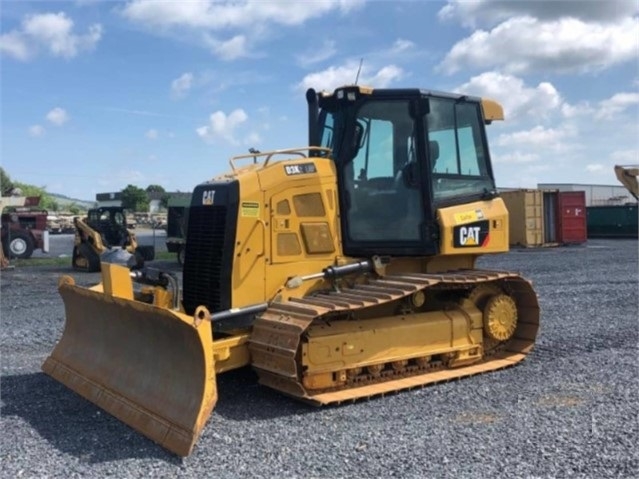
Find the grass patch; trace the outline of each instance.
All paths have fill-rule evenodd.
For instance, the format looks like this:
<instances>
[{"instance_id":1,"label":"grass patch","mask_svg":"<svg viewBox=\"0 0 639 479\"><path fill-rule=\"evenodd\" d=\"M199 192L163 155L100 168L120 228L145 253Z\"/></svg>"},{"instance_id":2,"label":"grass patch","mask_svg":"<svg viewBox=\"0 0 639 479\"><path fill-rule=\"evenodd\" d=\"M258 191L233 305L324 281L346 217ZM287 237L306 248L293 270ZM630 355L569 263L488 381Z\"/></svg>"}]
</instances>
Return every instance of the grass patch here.
<instances>
[{"instance_id":1,"label":"grass patch","mask_svg":"<svg viewBox=\"0 0 639 479\"><path fill-rule=\"evenodd\" d=\"M34 257L27 259L11 259L10 263L12 266L21 268L24 267L53 266L71 266L71 257L47 257L43 258L39 257Z\"/></svg>"},{"instance_id":2,"label":"grass patch","mask_svg":"<svg viewBox=\"0 0 639 479\"><path fill-rule=\"evenodd\" d=\"M14 259L10 260L10 264L16 267L28 267L51 266L71 266L71 256L65 257L34 257L27 259ZM155 256L155 260L164 261L176 260L176 254L165 251L163 252L156 252Z\"/></svg>"}]
</instances>

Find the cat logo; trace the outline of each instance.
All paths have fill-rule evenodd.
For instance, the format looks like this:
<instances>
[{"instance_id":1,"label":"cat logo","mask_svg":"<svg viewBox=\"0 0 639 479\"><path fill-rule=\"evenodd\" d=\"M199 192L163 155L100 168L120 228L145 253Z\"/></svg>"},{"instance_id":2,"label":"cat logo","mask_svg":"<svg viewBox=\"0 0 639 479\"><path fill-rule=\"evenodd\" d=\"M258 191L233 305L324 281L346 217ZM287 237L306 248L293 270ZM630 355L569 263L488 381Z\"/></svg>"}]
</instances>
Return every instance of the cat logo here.
<instances>
[{"instance_id":1,"label":"cat logo","mask_svg":"<svg viewBox=\"0 0 639 479\"><path fill-rule=\"evenodd\" d=\"M484 247L488 245L490 237L489 234L489 221L483 220L464 225L456 226L453 232L453 242L455 247Z\"/></svg>"},{"instance_id":2,"label":"cat logo","mask_svg":"<svg viewBox=\"0 0 639 479\"><path fill-rule=\"evenodd\" d=\"M215 190L205 190L204 192L203 190L202 203L203 205L207 205L208 206L213 205L214 201Z\"/></svg>"},{"instance_id":3,"label":"cat logo","mask_svg":"<svg viewBox=\"0 0 639 479\"><path fill-rule=\"evenodd\" d=\"M460 245L465 246L475 246L479 245L480 227L460 227L459 232L459 241Z\"/></svg>"}]
</instances>

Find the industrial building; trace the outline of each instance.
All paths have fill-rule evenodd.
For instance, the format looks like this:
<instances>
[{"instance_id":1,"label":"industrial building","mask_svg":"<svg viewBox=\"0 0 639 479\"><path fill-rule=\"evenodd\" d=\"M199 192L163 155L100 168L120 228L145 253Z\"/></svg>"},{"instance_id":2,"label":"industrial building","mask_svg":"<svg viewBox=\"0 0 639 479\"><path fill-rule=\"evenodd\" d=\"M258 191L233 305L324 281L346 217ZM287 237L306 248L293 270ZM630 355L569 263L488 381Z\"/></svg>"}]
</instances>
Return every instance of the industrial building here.
<instances>
[{"instance_id":1,"label":"industrial building","mask_svg":"<svg viewBox=\"0 0 639 479\"><path fill-rule=\"evenodd\" d=\"M579 184L557 183L538 183L537 188L541 190L574 191L585 191L585 196L586 206L601 206L624 205L628 203L637 203L625 187L621 185L599 185Z\"/></svg>"}]
</instances>

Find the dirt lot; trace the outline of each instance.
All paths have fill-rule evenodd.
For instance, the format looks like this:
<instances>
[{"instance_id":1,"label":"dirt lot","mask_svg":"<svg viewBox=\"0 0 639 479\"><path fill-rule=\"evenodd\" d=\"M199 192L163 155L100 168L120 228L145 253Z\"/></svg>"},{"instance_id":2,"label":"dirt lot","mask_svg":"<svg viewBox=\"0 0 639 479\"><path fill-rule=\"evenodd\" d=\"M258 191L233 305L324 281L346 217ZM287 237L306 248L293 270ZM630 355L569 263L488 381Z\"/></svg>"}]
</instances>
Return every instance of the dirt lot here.
<instances>
[{"instance_id":1,"label":"dirt lot","mask_svg":"<svg viewBox=\"0 0 639 479\"><path fill-rule=\"evenodd\" d=\"M521 365L502 371L338 407L316 408L295 401L258 385L250 369L227 373L218 377L219 403L191 457L182 460L170 454L40 372L40 366L63 331L64 309L55 287L60 274L72 274L80 285L97 282L97 274L73 274L68 267L23 267L1 274L1 462L0 477L331 477L635 477L639 475L638 420L639 407L638 330L638 243L634 240L599 240L580 247L517 251L481 260L480 267L519 271L534 282L542 307L541 329L536 348ZM160 265L178 271L177 262L166 262Z\"/></svg>"}]
</instances>

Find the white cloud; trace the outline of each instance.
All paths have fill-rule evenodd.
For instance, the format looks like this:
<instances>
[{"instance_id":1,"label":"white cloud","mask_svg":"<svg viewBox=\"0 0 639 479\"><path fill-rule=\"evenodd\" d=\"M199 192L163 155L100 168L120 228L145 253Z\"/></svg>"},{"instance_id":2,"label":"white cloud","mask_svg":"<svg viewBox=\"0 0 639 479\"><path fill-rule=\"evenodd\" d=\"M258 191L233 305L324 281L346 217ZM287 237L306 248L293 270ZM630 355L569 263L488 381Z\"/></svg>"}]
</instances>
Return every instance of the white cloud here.
<instances>
[{"instance_id":1,"label":"white cloud","mask_svg":"<svg viewBox=\"0 0 639 479\"><path fill-rule=\"evenodd\" d=\"M69 116L65 110L59 107L53 109L46 115L46 119L53 124L57 126L61 126L69 120Z\"/></svg>"},{"instance_id":2,"label":"white cloud","mask_svg":"<svg viewBox=\"0 0 639 479\"><path fill-rule=\"evenodd\" d=\"M154 129L150 129L146 132L145 137L151 140L156 140L159 136L158 131Z\"/></svg>"},{"instance_id":3,"label":"white cloud","mask_svg":"<svg viewBox=\"0 0 639 479\"><path fill-rule=\"evenodd\" d=\"M40 125L36 124L29 127L29 135L33 137L39 137L45 134L46 131L45 128Z\"/></svg>"},{"instance_id":4,"label":"white cloud","mask_svg":"<svg viewBox=\"0 0 639 479\"><path fill-rule=\"evenodd\" d=\"M478 24L493 25L516 16L530 16L545 20L550 20L568 17L589 21L611 22L626 17L635 15L639 9L636 2L626 0L586 1L565 1L551 0L523 1L501 0L448 0L448 4L441 9L438 14L439 18L443 20L459 20L463 25L475 28Z\"/></svg>"},{"instance_id":5,"label":"white cloud","mask_svg":"<svg viewBox=\"0 0 639 479\"><path fill-rule=\"evenodd\" d=\"M302 80L297 86L298 89L305 90L308 88L313 88L319 91L324 90L331 91L337 87L345 85L350 85L354 84L360 67L359 62L352 61L340 66L332 66L324 70L308 74ZM402 78L404 74L403 70L399 67L395 65L389 65L376 69L363 65L359 75L358 84L379 88L386 87Z\"/></svg>"},{"instance_id":6,"label":"white cloud","mask_svg":"<svg viewBox=\"0 0 639 479\"><path fill-rule=\"evenodd\" d=\"M370 77L366 77L362 80L369 78L370 84L371 85L378 88L382 88L388 86L392 83L403 78L404 72L401 68L394 65L389 65L381 68L375 74Z\"/></svg>"},{"instance_id":7,"label":"white cloud","mask_svg":"<svg viewBox=\"0 0 639 479\"><path fill-rule=\"evenodd\" d=\"M604 170L605 166L601 164L589 164L585 166L585 170L592 173L599 172Z\"/></svg>"},{"instance_id":8,"label":"white cloud","mask_svg":"<svg viewBox=\"0 0 639 479\"><path fill-rule=\"evenodd\" d=\"M199 127L195 130L199 136L205 140L212 141L218 138L236 145L240 143L235 137L235 131L239 125L247 121L248 115L241 109L236 109L228 115L221 111L217 111L210 115L209 124L204 126Z\"/></svg>"},{"instance_id":9,"label":"white cloud","mask_svg":"<svg viewBox=\"0 0 639 479\"><path fill-rule=\"evenodd\" d=\"M501 155L497 154L490 155L492 156L493 163L500 164L525 164L537 162L541 157L537 154L528 152L524 153L520 151L515 150Z\"/></svg>"},{"instance_id":10,"label":"white cloud","mask_svg":"<svg viewBox=\"0 0 639 479\"><path fill-rule=\"evenodd\" d=\"M394 43L392 49L391 48L391 53L396 54L410 50L414 48L415 44L411 41L403 39L397 39Z\"/></svg>"},{"instance_id":11,"label":"white cloud","mask_svg":"<svg viewBox=\"0 0 639 479\"><path fill-rule=\"evenodd\" d=\"M25 61L32 57L32 52L27 43L27 40L24 35L16 31L13 31L6 34L0 35L0 53L6 54L19 60Z\"/></svg>"},{"instance_id":12,"label":"white cloud","mask_svg":"<svg viewBox=\"0 0 639 479\"><path fill-rule=\"evenodd\" d=\"M527 87L523 80L517 77L496 72L487 72L471 78L467 83L460 86L455 90L460 92L496 100L504 107L504 114L507 121L511 121L525 118L544 117L561 106L563 101L559 93L551 83L541 82L535 87Z\"/></svg>"},{"instance_id":13,"label":"white cloud","mask_svg":"<svg viewBox=\"0 0 639 479\"><path fill-rule=\"evenodd\" d=\"M237 28L252 29L257 25L272 23L283 25L300 25L309 19L316 18L336 10L342 13L346 13L364 4L364 0L317 0L310 2L295 0L281 0L276 2L259 0L241 0L233 2L220 2L212 0L203 0L195 2L160 2L153 0L132 0L120 11L127 19L151 27L162 27L167 28L179 26L191 28L216 30Z\"/></svg>"},{"instance_id":14,"label":"white cloud","mask_svg":"<svg viewBox=\"0 0 639 479\"><path fill-rule=\"evenodd\" d=\"M59 13L48 13L26 16L23 21L21 30L15 30L0 37L0 51L20 60L27 60L34 56L39 48L42 47L55 57L71 58L76 56L79 52L93 49L102 36L102 25L94 24L89 27L87 33L83 35L73 33L74 23L64 12Z\"/></svg>"},{"instance_id":15,"label":"white cloud","mask_svg":"<svg viewBox=\"0 0 639 479\"><path fill-rule=\"evenodd\" d=\"M621 165L639 164L639 149L639 145L637 145L638 148L632 149L617 150L610 153L609 157L613 164L623 164Z\"/></svg>"},{"instance_id":16,"label":"white cloud","mask_svg":"<svg viewBox=\"0 0 639 479\"><path fill-rule=\"evenodd\" d=\"M539 124L531 129L507 134L503 134L498 137L495 143L496 146L505 147L514 147L533 150L547 150L560 151L565 149L566 139L577 136L575 130L566 125L558 128L545 128Z\"/></svg>"},{"instance_id":17,"label":"white cloud","mask_svg":"<svg viewBox=\"0 0 639 479\"><path fill-rule=\"evenodd\" d=\"M306 68L329 59L335 55L337 51L335 41L330 39L324 39L320 47L315 47L301 55L296 56L298 64L304 68Z\"/></svg>"},{"instance_id":18,"label":"white cloud","mask_svg":"<svg viewBox=\"0 0 639 479\"><path fill-rule=\"evenodd\" d=\"M639 18L626 18L613 24L586 23L574 18L565 18L554 21L543 22L531 17L517 17L505 21L490 31L478 30L468 37L456 43L438 67L443 71L450 74L470 68L484 69L497 68L510 73L544 72L569 73L574 72L581 73L601 70L611 66L636 59L639 43Z\"/></svg>"},{"instance_id":19,"label":"white cloud","mask_svg":"<svg viewBox=\"0 0 639 479\"><path fill-rule=\"evenodd\" d=\"M615 117L633 105L639 105L639 93L617 93L610 98L599 103L599 107L594 116L597 119L604 119L608 120Z\"/></svg>"},{"instance_id":20,"label":"white cloud","mask_svg":"<svg viewBox=\"0 0 639 479\"><path fill-rule=\"evenodd\" d=\"M593 116L593 109L587 101L583 101L575 105L571 105L564 102L561 106L561 112L564 117L568 119L581 117L586 116Z\"/></svg>"},{"instance_id":21,"label":"white cloud","mask_svg":"<svg viewBox=\"0 0 639 479\"><path fill-rule=\"evenodd\" d=\"M192 86L194 77L192 73L188 72L183 74L178 78L172 81L171 86L172 95L176 98L180 98L186 95Z\"/></svg>"},{"instance_id":22,"label":"white cloud","mask_svg":"<svg viewBox=\"0 0 639 479\"><path fill-rule=\"evenodd\" d=\"M243 143L248 146L253 147L260 144L262 140L261 136L256 132L251 132L245 139Z\"/></svg>"},{"instance_id":23,"label":"white cloud","mask_svg":"<svg viewBox=\"0 0 639 479\"><path fill-rule=\"evenodd\" d=\"M247 38L243 35L237 35L226 41L221 41L214 38L209 35L204 35L205 42L213 54L214 54L223 60L233 60L242 57L249 56L247 46Z\"/></svg>"},{"instance_id":24,"label":"white cloud","mask_svg":"<svg viewBox=\"0 0 639 479\"><path fill-rule=\"evenodd\" d=\"M238 0L233 2L213 0L183 1L132 0L119 9L121 15L130 21L142 26L155 34L163 35L178 31L182 38L208 49L224 60L233 60L238 58L255 56L249 50L267 38L272 28L291 27L299 26L310 20L328 15L344 15L363 5L366 0L313 0L312 2L296 0L265 1L261 0Z\"/></svg>"}]
</instances>

